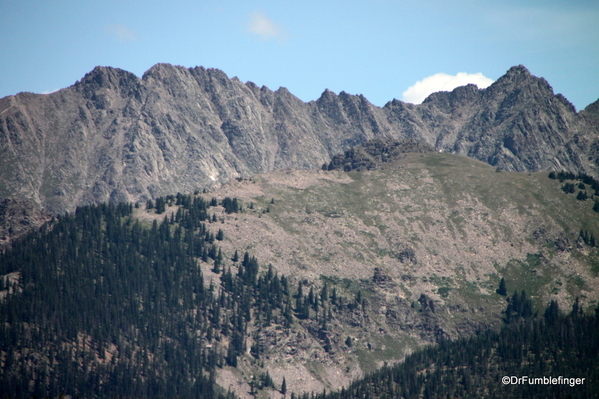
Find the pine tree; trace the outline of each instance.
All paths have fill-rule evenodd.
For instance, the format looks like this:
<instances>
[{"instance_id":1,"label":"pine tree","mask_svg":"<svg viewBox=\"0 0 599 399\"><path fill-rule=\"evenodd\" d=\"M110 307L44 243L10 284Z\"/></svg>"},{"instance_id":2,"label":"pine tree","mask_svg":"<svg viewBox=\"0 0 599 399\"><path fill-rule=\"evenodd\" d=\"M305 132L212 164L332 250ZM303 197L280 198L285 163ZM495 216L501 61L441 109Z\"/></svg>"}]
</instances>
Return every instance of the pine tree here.
<instances>
[{"instance_id":1,"label":"pine tree","mask_svg":"<svg viewBox=\"0 0 599 399\"><path fill-rule=\"evenodd\" d=\"M546 309L544 315L545 318L548 324L552 324L556 322L559 316L559 307L557 301L553 300L552 299L549 305Z\"/></svg>"},{"instance_id":2,"label":"pine tree","mask_svg":"<svg viewBox=\"0 0 599 399\"><path fill-rule=\"evenodd\" d=\"M213 269L212 269L214 273L219 274L221 270L221 260L217 257L214 261Z\"/></svg>"},{"instance_id":3,"label":"pine tree","mask_svg":"<svg viewBox=\"0 0 599 399\"><path fill-rule=\"evenodd\" d=\"M296 310L299 312L301 308L301 306L303 302L303 292L301 280L298 284L297 292L296 297Z\"/></svg>"},{"instance_id":4,"label":"pine tree","mask_svg":"<svg viewBox=\"0 0 599 399\"><path fill-rule=\"evenodd\" d=\"M166 208L166 203L164 198L162 197L160 197L156 199L156 212L157 214L161 214L165 212Z\"/></svg>"},{"instance_id":5,"label":"pine tree","mask_svg":"<svg viewBox=\"0 0 599 399\"><path fill-rule=\"evenodd\" d=\"M503 296L507 296L507 290L506 286L505 279L502 277L500 281L499 287L496 291L496 293Z\"/></svg>"},{"instance_id":6,"label":"pine tree","mask_svg":"<svg viewBox=\"0 0 599 399\"><path fill-rule=\"evenodd\" d=\"M328 301L328 287L326 281L321 291L320 298L322 304L324 307L325 302Z\"/></svg>"},{"instance_id":7,"label":"pine tree","mask_svg":"<svg viewBox=\"0 0 599 399\"><path fill-rule=\"evenodd\" d=\"M574 303L573 304L571 314L572 317L577 317L581 315L582 313L582 307L580 306L579 297L577 296Z\"/></svg>"}]
</instances>

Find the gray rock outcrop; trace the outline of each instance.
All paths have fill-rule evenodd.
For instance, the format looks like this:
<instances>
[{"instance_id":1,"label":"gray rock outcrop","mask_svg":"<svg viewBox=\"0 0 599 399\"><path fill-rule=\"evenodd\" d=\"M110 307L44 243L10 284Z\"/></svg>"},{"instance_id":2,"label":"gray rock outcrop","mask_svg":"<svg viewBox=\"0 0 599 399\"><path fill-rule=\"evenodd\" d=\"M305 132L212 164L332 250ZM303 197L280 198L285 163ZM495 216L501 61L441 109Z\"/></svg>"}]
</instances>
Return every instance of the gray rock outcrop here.
<instances>
[{"instance_id":1,"label":"gray rock outcrop","mask_svg":"<svg viewBox=\"0 0 599 399\"><path fill-rule=\"evenodd\" d=\"M579 114L562 95L555 95L546 80L532 76L523 66L514 67L487 89L481 90L473 85L433 94L419 106L394 100L381 107L374 106L361 95L339 94L326 90L318 100L304 103L283 87L275 91L233 78L216 69L189 68L158 63L139 78L128 72L110 67L98 67L72 86L48 95L22 93L0 99L0 196L24 198L55 214L74 209L77 205L109 201L138 201L175 192L189 192L237 177L245 177L279 168L319 168L334 156L371 139L418 140L441 151L470 156L507 170L522 171L567 170L598 175L599 153L597 103Z\"/></svg>"}]
</instances>

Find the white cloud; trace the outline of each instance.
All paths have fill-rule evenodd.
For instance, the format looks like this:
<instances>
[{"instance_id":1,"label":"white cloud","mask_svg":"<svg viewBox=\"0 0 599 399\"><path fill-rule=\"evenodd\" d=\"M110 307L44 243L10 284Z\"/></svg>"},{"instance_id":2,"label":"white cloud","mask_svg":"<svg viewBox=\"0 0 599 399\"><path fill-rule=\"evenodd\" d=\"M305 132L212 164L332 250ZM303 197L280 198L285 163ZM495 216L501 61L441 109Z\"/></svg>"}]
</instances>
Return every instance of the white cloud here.
<instances>
[{"instance_id":1,"label":"white cloud","mask_svg":"<svg viewBox=\"0 0 599 399\"><path fill-rule=\"evenodd\" d=\"M285 38L285 34L281 27L278 26L274 21L267 17L264 13L258 12L253 12L248 23L248 30L252 33L260 36L264 40L273 39L277 39L282 42Z\"/></svg>"},{"instance_id":2,"label":"white cloud","mask_svg":"<svg viewBox=\"0 0 599 399\"><path fill-rule=\"evenodd\" d=\"M136 41L137 37L136 38L136 33L125 26L121 24L112 24L108 25L106 29L109 34L115 38L120 42L129 42Z\"/></svg>"},{"instance_id":3,"label":"white cloud","mask_svg":"<svg viewBox=\"0 0 599 399\"><path fill-rule=\"evenodd\" d=\"M464 72L460 72L455 75L449 75L444 73L440 73L427 77L411 86L407 90L402 93L402 101L412 103L419 104L429 95L435 92L442 91L451 91L457 87L466 85L471 83L477 85L481 89L489 86L495 81L486 77L481 73L469 74Z\"/></svg>"},{"instance_id":4,"label":"white cloud","mask_svg":"<svg viewBox=\"0 0 599 399\"><path fill-rule=\"evenodd\" d=\"M54 93L60 90L61 89L53 89L55 90L45 91L44 91L38 94L44 94L42 95L50 94Z\"/></svg>"}]
</instances>

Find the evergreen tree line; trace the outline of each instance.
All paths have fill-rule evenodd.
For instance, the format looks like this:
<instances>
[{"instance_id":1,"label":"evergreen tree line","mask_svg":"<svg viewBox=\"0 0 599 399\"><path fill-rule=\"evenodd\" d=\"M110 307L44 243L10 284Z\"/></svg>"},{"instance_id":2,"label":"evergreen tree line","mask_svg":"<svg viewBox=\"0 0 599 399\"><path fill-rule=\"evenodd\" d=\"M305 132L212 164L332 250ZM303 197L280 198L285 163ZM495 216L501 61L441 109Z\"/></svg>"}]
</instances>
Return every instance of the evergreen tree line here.
<instances>
[{"instance_id":1,"label":"evergreen tree line","mask_svg":"<svg viewBox=\"0 0 599 399\"><path fill-rule=\"evenodd\" d=\"M599 181L593 177L583 173L577 174L570 172L560 171L562 172L550 172L548 177L552 179L557 179L561 182L564 182L562 189L565 193L574 194L577 187L579 190L576 198L579 200L584 201L591 198L599 196ZM593 207L594 212L599 212L599 201L596 199ZM590 186L590 189L594 190L594 194L589 194L587 191L587 186ZM566 180L579 181L578 185L571 182L566 182Z\"/></svg>"},{"instance_id":2,"label":"evergreen tree line","mask_svg":"<svg viewBox=\"0 0 599 399\"><path fill-rule=\"evenodd\" d=\"M213 221L209 209L218 202L190 196L178 196L172 200L179 208L147 228L132 216L133 204L87 206L60 217L55 223L25 237L0 256L0 276L19 271L20 281L0 303L0 346L5 355L0 372L0 392L8 398L66 396L96 398L130 397L157 398L179 397L198 398L230 398L233 394L220 392L214 381L216 369L225 365L236 366L238 357L248 352L259 361L264 350L255 338L248 349L251 324L256 338L262 329L276 323L288 329L296 322L317 322L325 350L330 345L326 337L327 324L336 312L353 311L367 305L360 293L350 301L325 284L317 293L312 286L308 291L302 283L292 288L286 276L280 276L270 267L261 273L258 260L246 252L240 257L237 250L229 262L216 243L225 237L221 229L215 236L207 226ZM201 262L213 263L212 272L220 274L220 286L206 285L200 266ZM272 387L279 383L264 375L264 381L256 384L256 388ZM230 210L240 210L240 203L231 199Z\"/></svg>"},{"instance_id":3,"label":"evergreen tree line","mask_svg":"<svg viewBox=\"0 0 599 399\"><path fill-rule=\"evenodd\" d=\"M598 180L591 176L583 173L576 174L571 172L563 171L558 172L550 172L548 177L552 179L557 179L561 182L568 180L579 181L587 185L591 186L592 189L599 191L599 180Z\"/></svg>"},{"instance_id":4,"label":"evergreen tree line","mask_svg":"<svg viewBox=\"0 0 599 399\"><path fill-rule=\"evenodd\" d=\"M6 359L0 371L0 392L11 397L50 396L66 395L90 397L175 397L225 397L217 392L210 360L219 355L200 338L209 327L209 313L216 305L213 295L206 288L196 257L216 257L217 247L212 244L205 224L192 215L206 215L207 206L198 199L186 209L146 229L131 217L132 204L90 206L78 208L74 214L62 216L48 231L30 234L0 257L0 274L19 272L22 291L9 296L0 302L0 340Z\"/></svg>"},{"instance_id":5,"label":"evergreen tree line","mask_svg":"<svg viewBox=\"0 0 599 399\"><path fill-rule=\"evenodd\" d=\"M170 195L163 197L156 198L155 202L150 198L146 203L146 209L151 210L155 210L155 213L160 214L164 214L168 206L176 205L188 210L194 208L199 211L202 210L207 210L207 206L214 207L220 205L224 207L226 214L242 212L243 208L237 198L225 197L220 203L216 197L213 197L208 204L202 197L181 194L180 192L175 195ZM135 207L140 207L137 203Z\"/></svg>"}]
</instances>

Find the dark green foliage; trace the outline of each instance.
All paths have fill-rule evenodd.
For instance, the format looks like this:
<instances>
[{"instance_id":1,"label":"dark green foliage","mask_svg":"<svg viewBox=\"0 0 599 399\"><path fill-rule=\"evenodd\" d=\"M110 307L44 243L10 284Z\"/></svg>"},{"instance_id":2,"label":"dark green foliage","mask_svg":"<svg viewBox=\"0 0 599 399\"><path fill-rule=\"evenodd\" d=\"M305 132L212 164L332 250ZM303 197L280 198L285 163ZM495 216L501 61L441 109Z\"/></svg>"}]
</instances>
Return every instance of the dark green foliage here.
<instances>
[{"instance_id":1,"label":"dark green foliage","mask_svg":"<svg viewBox=\"0 0 599 399\"><path fill-rule=\"evenodd\" d=\"M503 296L507 296L507 289L505 279L502 277L500 281L498 289L497 288L496 293Z\"/></svg>"},{"instance_id":2,"label":"dark green foliage","mask_svg":"<svg viewBox=\"0 0 599 399\"><path fill-rule=\"evenodd\" d=\"M353 344L352 340L350 336L348 336L345 341L345 343L348 347L352 347L353 345Z\"/></svg>"},{"instance_id":3,"label":"dark green foliage","mask_svg":"<svg viewBox=\"0 0 599 399\"><path fill-rule=\"evenodd\" d=\"M94 398L121 397L197 397L205 398L220 397L214 386L214 369L227 364L234 366L246 350L247 326L252 323L259 327L278 322L289 328L295 319L290 303L292 294L286 276L279 276L271 267L261 275L257 259L246 252L235 276L225 264L222 250L214 244L215 236L207 228L209 204L202 198L179 195L156 201L180 205L177 212L146 229L130 216L133 208L130 204L78 208L74 215L60 217L55 226L44 233L35 233L16 243L12 250L0 255L0 275L19 270L24 294L10 296L0 303L0 344L6 356L0 377L0 392L16 397L55 397L61 394ZM205 288L201 270L197 266L198 257L205 262L214 261L213 271L221 274L221 286ZM322 306L329 299L318 300L313 291L311 299L301 293L299 301L305 308ZM72 352L73 344L82 337L87 337L90 348ZM22 355L22 348L27 348L28 353L42 353L45 360L32 362L30 358ZM110 350L112 361L99 364L95 359L95 352L101 357ZM254 388L274 386L267 374ZM251 347L251 354L259 358L262 348L256 344ZM229 345L214 345L223 336L228 338ZM318 322L327 318L316 315ZM215 237L223 238L222 230Z\"/></svg>"},{"instance_id":4,"label":"dark green foliage","mask_svg":"<svg viewBox=\"0 0 599 399\"><path fill-rule=\"evenodd\" d=\"M215 273L219 274L221 271L222 258L218 257L214 260L213 269L211 270Z\"/></svg>"},{"instance_id":5,"label":"dark green foliage","mask_svg":"<svg viewBox=\"0 0 599 399\"><path fill-rule=\"evenodd\" d=\"M585 184L589 185L594 189L599 189L599 181L597 180L593 177L589 175L583 174L578 174L577 179L581 181Z\"/></svg>"},{"instance_id":6,"label":"dark green foliage","mask_svg":"<svg viewBox=\"0 0 599 399\"><path fill-rule=\"evenodd\" d=\"M214 380L210 377L215 366L222 363L223 354L214 351L201 336L212 334L214 325L209 317L219 306L211 292L205 290L203 277L194 257L211 248L201 238L206 227L196 218L190 218L194 204L191 200L187 205L189 210L146 229L130 217L132 204L78 208L73 215L61 216L56 224L45 233L31 234L0 256L0 274L21 271L23 294L10 296L0 303L0 343L8 358L0 374L0 393L14 397L55 397L61 394L94 398L123 396L132 397L224 397L215 391ZM30 355L23 356L22 348L28 348L28 353L39 353L52 362L31 361ZM115 357L110 362L98 363L94 361L96 352L102 359L107 350ZM86 347L72 345L84 338L90 344Z\"/></svg>"},{"instance_id":7,"label":"dark green foliage","mask_svg":"<svg viewBox=\"0 0 599 399\"><path fill-rule=\"evenodd\" d=\"M594 234L587 231L588 230L582 230L581 228L579 235L579 236L587 246L594 247L596 246L596 240Z\"/></svg>"},{"instance_id":8,"label":"dark green foliage","mask_svg":"<svg viewBox=\"0 0 599 399\"><path fill-rule=\"evenodd\" d=\"M559 173L558 171L557 178L558 178L560 182L562 182L566 180L575 180L577 175L571 172L561 171Z\"/></svg>"},{"instance_id":9,"label":"dark green foliage","mask_svg":"<svg viewBox=\"0 0 599 399\"><path fill-rule=\"evenodd\" d=\"M166 208L166 200L164 197L160 197L156 199L156 212L157 214L161 214L165 212Z\"/></svg>"},{"instance_id":10,"label":"dark green foliage","mask_svg":"<svg viewBox=\"0 0 599 399\"><path fill-rule=\"evenodd\" d=\"M584 201L588 199L588 195L587 195L586 191L579 191L576 198L579 200Z\"/></svg>"},{"instance_id":11,"label":"dark green foliage","mask_svg":"<svg viewBox=\"0 0 599 399\"><path fill-rule=\"evenodd\" d=\"M570 316L575 317L582 316L583 312L582 311L582 307L580 306L579 297L576 297L575 301L572 307L572 312L571 310Z\"/></svg>"},{"instance_id":12,"label":"dark green foliage","mask_svg":"<svg viewBox=\"0 0 599 399\"><path fill-rule=\"evenodd\" d=\"M599 181L593 177L583 173L579 174L575 174L571 172L562 171L557 173L553 172L549 173L549 178L557 178L560 182L564 182L566 180L579 181L578 186L579 190L586 190L586 185L590 186L594 191L599 191ZM570 193L574 193L576 185L572 183L566 183L562 188L565 192Z\"/></svg>"},{"instance_id":13,"label":"dark green foliage","mask_svg":"<svg viewBox=\"0 0 599 399\"><path fill-rule=\"evenodd\" d=\"M224 207L227 214L236 213L240 211L240 208L239 203L237 198L235 198L225 197L222 202L222 206Z\"/></svg>"},{"instance_id":14,"label":"dark green foliage","mask_svg":"<svg viewBox=\"0 0 599 399\"><path fill-rule=\"evenodd\" d=\"M266 372L261 374L259 378L259 383L258 388L261 389L268 387L273 388L275 388L274 382L267 370Z\"/></svg>"},{"instance_id":15,"label":"dark green foliage","mask_svg":"<svg viewBox=\"0 0 599 399\"><path fill-rule=\"evenodd\" d=\"M522 290L520 294L516 291L514 293L511 298L508 299L508 304L504 312L505 316L504 320L506 324L511 324L509 323L520 321L520 319L524 319L529 318L533 316L532 307L532 302L528 297L525 290Z\"/></svg>"},{"instance_id":16,"label":"dark green foliage","mask_svg":"<svg viewBox=\"0 0 599 399\"><path fill-rule=\"evenodd\" d=\"M562 185L562 190L566 193L573 193L577 190L575 190L575 185L572 183L565 183L563 187Z\"/></svg>"},{"instance_id":17,"label":"dark green foliage","mask_svg":"<svg viewBox=\"0 0 599 399\"><path fill-rule=\"evenodd\" d=\"M552 300L549 305L546 309L544 315L546 322L551 325L558 321L560 315L559 310L558 303L554 300Z\"/></svg>"},{"instance_id":18,"label":"dark green foliage","mask_svg":"<svg viewBox=\"0 0 599 399\"><path fill-rule=\"evenodd\" d=\"M249 253L245 251L244 258L238 271L238 275L243 282L248 285L252 285L255 284L259 269L258 262L255 257L250 257Z\"/></svg>"},{"instance_id":19,"label":"dark green foliage","mask_svg":"<svg viewBox=\"0 0 599 399\"><path fill-rule=\"evenodd\" d=\"M595 201L593 208L594 211L599 213L599 201Z\"/></svg>"},{"instance_id":20,"label":"dark green foliage","mask_svg":"<svg viewBox=\"0 0 599 399\"><path fill-rule=\"evenodd\" d=\"M133 208L130 204L78 208L74 215L60 217L55 226L44 234L35 233L16 243L13 248L0 256L0 274L21 271L24 294L9 297L0 303L0 342L7 355L0 377L0 391L13 397L48 396L54 397L61 393L94 398L123 396L130 397L218 397L212 376L215 367L236 363L238 355L244 354L248 322L269 323L287 310L285 325L290 325L292 314L288 314L289 291L286 277L279 277L270 267L265 276L260 276L257 259L245 254L238 277L233 277L229 268L223 268L221 289L204 288L203 276L196 263L198 256L205 261L214 259L214 272L222 271L224 256L221 249L211 244L215 239L203 222L208 219L208 203L201 198L179 195L164 198L156 202L178 204L180 209L162 222L154 221L151 228L145 229L130 216ZM45 355L53 363L33 362L20 354L22 348ZM70 348L81 337L88 337L90 348L73 353ZM230 345L218 350L211 342L221 334L230 337ZM108 349L115 360L102 364L95 362L93 352L103 356Z\"/></svg>"}]
</instances>

